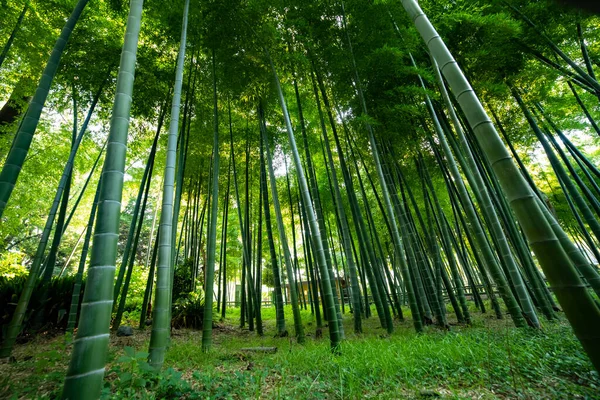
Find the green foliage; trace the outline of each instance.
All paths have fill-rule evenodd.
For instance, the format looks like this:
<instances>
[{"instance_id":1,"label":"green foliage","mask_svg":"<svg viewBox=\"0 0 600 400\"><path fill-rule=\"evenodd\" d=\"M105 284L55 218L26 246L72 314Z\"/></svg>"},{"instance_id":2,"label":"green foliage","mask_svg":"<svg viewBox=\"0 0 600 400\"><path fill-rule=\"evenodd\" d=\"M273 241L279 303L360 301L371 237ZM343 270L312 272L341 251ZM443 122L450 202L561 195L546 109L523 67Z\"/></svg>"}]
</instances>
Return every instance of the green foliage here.
<instances>
[{"instance_id":1,"label":"green foliage","mask_svg":"<svg viewBox=\"0 0 600 400\"><path fill-rule=\"evenodd\" d=\"M26 268L22 265L22 261L24 257L24 254L20 252L7 252L1 255L0 262L0 277L9 279L14 278L18 278L27 276L28 272Z\"/></svg>"},{"instance_id":2,"label":"green foliage","mask_svg":"<svg viewBox=\"0 0 600 400\"><path fill-rule=\"evenodd\" d=\"M111 347L107 377L102 395L103 399L226 398L290 398L309 399L348 398L414 398L423 393L435 393L452 398L569 398L595 398L600 381L565 319L547 324L544 331L537 333L512 327L508 321L496 321L477 314L471 327L453 327L453 332L443 332L430 327L425 335L416 335L408 322L396 323L395 334L382 339L376 329L376 317L365 321L365 334L358 336L351 333L352 317L345 317L348 338L338 355L329 354L327 341L310 338L303 347L267 334L260 339L235 330L240 309L232 309L211 353L203 354L200 350L200 333L184 329L174 336L165 362L167 368L160 375L150 370L146 362L147 353L130 347L123 349L114 343ZM0 365L0 397L42 398L59 394L69 347L63 337L40 338L23 347L17 363ZM251 354L240 352L241 347L274 346L280 348L277 354ZM264 308L266 333L274 329L274 308ZM308 329L314 328L308 311L303 317ZM291 309L286 307L287 315L291 319ZM21 379L10 379L18 373Z\"/></svg>"},{"instance_id":3,"label":"green foliage","mask_svg":"<svg viewBox=\"0 0 600 400\"><path fill-rule=\"evenodd\" d=\"M271 263L266 263L266 265L262 270L262 284L269 288L274 288L275 284L275 278L274 280L273 270L270 264Z\"/></svg>"},{"instance_id":4,"label":"green foliage","mask_svg":"<svg viewBox=\"0 0 600 400\"><path fill-rule=\"evenodd\" d=\"M29 309L24 322L24 332L28 337L35 331L31 325L33 316L40 311L44 315L43 321L46 327L56 329L65 329L70 305L75 276L70 275L59 278L55 278L47 285L48 295L46 303L41 305L43 286L33 292ZM8 271L0 274L0 303L5 305L1 310L0 326L2 326L2 337L11 317L26 279L27 273L14 276L6 276L5 273L10 275L21 270L12 264L2 265L3 271ZM141 310L147 277L147 271L137 266L133 269L123 320L128 321L138 321ZM14 262L17 258L7 257L3 260ZM80 289L82 294L85 287L85 278Z\"/></svg>"},{"instance_id":5,"label":"green foliage","mask_svg":"<svg viewBox=\"0 0 600 400\"><path fill-rule=\"evenodd\" d=\"M501 12L489 6L478 7L467 1L462 4L456 4L451 12L442 14L437 25L444 34L444 39L459 62L463 66L480 82L497 82L513 76L521 71L524 66L525 57L519 46L519 38L522 33L521 24L505 12Z\"/></svg>"},{"instance_id":6,"label":"green foliage","mask_svg":"<svg viewBox=\"0 0 600 400\"><path fill-rule=\"evenodd\" d=\"M74 276L67 276L65 277L52 279L46 286L41 286L33 292L29 307L24 320L23 325L22 332L29 336L41 327L39 326L32 326L33 322L37 321L35 317L39 312L43 317L41 321L46 328L65 329L67 323L68 315L75 278ZM0 323L2 327L2 335L4 338L4 332L11 318L20 294L25 284L26 276L20 276L12 278L0 276L0 304L6 305L2 308ZM45 300L45 304L41 304L44 290L47 290L48 295ZM82 293L85 286L85 280L81 287Z\"/></svg>"},{"instance_id":7,"label":"green foliage","mask_svg":"<svg viewBox=\"0 0 600 400\"><path fill-rule=\"evenodd\" d=\"M131 324L137 324L142 307L148 275L148 271L143 268L142 266L134 265L129 285L127 297L124 309L123 318L124 321L130 321Z\"/></svg>"},{"instance_id":8,"label":"green foliage","mask_svg":"<svg viewBox=\"0 0 600 400\"><path fill-rule=\"evenodd\" d=\"M248 185L252 207L258 203L256 106L259 96L265 100L268 128L274 142L278 192L287 200L282 161L289 152L264 55L263 45L270 49L281 79L295 129L300 129L291 86L292 74L297 79L324 212L338 243L333 201L327 181L320 146L319 118L310 81L311 65L322 73L332 101L340 108L338 129L342 132L341 117L356 144L355 152L373 177L375 170L362 123L374 125L377 136L397 157L418 204L425 204L412 156L422 152L443 210L452 220L452 210L441 170L424 138L423 119L429 119L423 107L423 91L417 84L417 72L426 80L428 95L437 100L428 57L398 2L345 0L349 31L370 115L362 116L340 22L340 2L232 1L192 2L189 51L196 63L185 70L184 86L192 73L197 89L184 88L192 115L181 216L192 206L193 194L205 199L211 153L211 108L209 54L215 49L221 132L226 132L225 104L231 102L234 147L240 178L249 163L249 183L238 178L242 194ZM551 397L565 397L572 390L585 396L599 383L565 326L551 327L547 337L476 327L472 333L438 334L419 338L399 336L378 342L370 338L346 345L340 362L324 356L321 343L310 343L302 355L295 352L272 359L257 357L261 364L252 371L231 358L230 352L249 344L234 337L232 345L216 352L232 373L211 372L194 373L194 383L186 384L174 369L156 376L145 370L143 354L128 350L112 370L104 397L252 397L262 393L278 397L387 397L423 386L433 389L441 380L453 395L469 397L464 388L489 389L483 383L502 380L515 371L520 378L489 390L513 398L523 383L534 382L525 392L535 397L537 388ZM538 101L593 162L599 163L598 143L565 83L565 77L536 60L523 44L553 59L546 42L500 1L462 0L443 2L424 0L420 2L487 105L495 109L537 184L553 204L563 227L577 226L559 186L535 139L505 87L506 79L527 90L524 96L528 102ZM99 0L82 17L68 45L28 158L15 193L0 225L4 250L0 255L0 299L3 327L11 314L26 275L25 260L32 258L67 152L72 125L72 96L77 97L80 121L93 93L119 54L128 8L123 0ZM135 81L117 255L122 253L136 193L160 106L173 80L173 66L181 16L181 0L166 8L161 0L146 0ZM0 74L0 102L14 100L23 109L73 1L34 1ZM574 23L580 22L596 69L600 57L599 18L558 8L549 0L511 0L575 61L583 66ZM73 180L73 193L77 195L106 136L116 74L114 70L77 157ZM204 301L202 289L192 293L192 258L176 266L173 287L173 326L200 328ZM28 335L31 314L43 309L50 327L61 327L70 301L70 278L50 282L48 303L40 305L36 290L25 326ZM159 204L164 157L158 157L140 242L135 254L137 266L145 264L152 218ZM57 265L60 269L84 227L97 180L95 176L62 240ZM240 279L241 235L235 207L245 206L231 203L227 236L227 281ZM123 318L137 321L148 271L135 266ZM375 226L387 251L391 241L366 174L361 174L367 187L366 206L372 209ZM7 38L23 2L1 2L7 23L0 25L0 36ZM0 155L6 155L19 121L1 128ZM39 372L59 364L62 347L37 359ZM599 113L597 98L577 88L594 117ZM172 366L183 360L182 350L196 351L177 342L173 349ZM263 284L270 288L274 279L268 263L263 263ZM292 213L284 200L281 211L289 234ZM296 210L297 251L304 266L298 214ZM215 360L211 358L190 364L188 369L203 368ZM291 179L292 202L297 205L297 183ZM399 25L401 38L392 28L388 10ZM501 351L507 341L515 345L515 352ZM226 175L227 161L220 165L220 180ZM409 50L415 58L419 68L410 67ZM223 138L221 157L229 157L224 148L229 139ZM380 385L381 393L363 388ZM220 181L220 202L226 186ZM205 243L203 230L194 234ZM286 172L291 176L295 171L289 164ZM249 160L243 154L248 141ZM265 319L275 318L265 309ZM572 384L579 378L582 388ZM46 375L47 381L61 379Z\"/></svg>"},{"instance_id":9,"label":"green foliage","mask_svg":"<svg viewBox=\"0 0 600 400\"><path fill-rule=\"evenodd\" d=\"M173 286L172 297L175 302L178 299L183 295L189 292L192 287L192 282L191 273L193 266L194 261L192 258L188 258L182 263L175 266L175 269L173 281Z\"/></svg>"},{"instance_id":10,"label":"green foliage","mask_svg":"<svg viewBox=\"0 0 600 400\"><path fill-rule=\"evenodd\" d=\"M231 99L235 150L239 155L247 136L251 143L251 158L256 154L256 126L253 113L259 93L265 99L269 123L281 125L263 53L263 45L271 46L275 63L280 69L286 98L293 98L290 85L292 70L297 77L320 189L328 191L318 141L318 117L309 80L311 60L326 77L326 84L351 129L357 132L358 147L367 149L361 129L365 116L361 116L348 61L348 49L341 44L340 3L305 3L293 1L287 6L267 1L219 1L191 5L189 46L200 66L195 74L198 88L211 84L210 68L202 68L213 46L216 52L218 91L223 94L219 107L223 115L225 98ZM528 89L533 99L540 100L562 127L589 130L561 75L543 65L520 46L523 42L551 58L547 45L523 20L499 1L462 0L449 3L422 0L422 5L479 93L497 108L519 150L530 153L536 142L507 96L504 79L512 79ZM102 0L82 16L67 47L48 101L48 115L44 115L31 149L35 161L25 164L18 186L36 190L16 190L11 201L20 207L8 207L0 231L6 246L13 246L31 257L36 245L35 233L43 224L59 172L68 152L73 96L78 99L80 121L94 92L116 62L126 21L127 8L122 0ZM409 66L408 51L416 58L420 74L431 83L428 59L398 3L386 1L372 3L350 0L345 2L349 30L370 113L369 120L380 137L390 140L404 167L410 155L419 150L429 152L417 123L424 115L421 90L416 86L416 70ZM130 211L158 112L171 82L183 2L179 0L166 9L159 1L146 1L133 100L131 131L125 187L120 252L130 217ZM34 91L35 83L62 24L72 7L72 2L46 2L34 0L0 74L0 101L13 99L25 104ZM576 13L547 0L513 2L573 59L580 62L581 54L576 38L575 23L580 21L592 60L599 58L598 17ZM210 157L210 96L198 89L193 109L186 181L191 174L207 178L206 160ZM85 138L76 160L73 188L77 191L105 137L114 91L114 69L92 124L91 138ZM74 246L89 211L93 190L88 190L62 243L58 261L62 261ZM2 37L8 36L22 8L22 2L7 2L4 12L7 23L0 26ZM229 279L239 272L239 240L228 241ZM8 134L0 136L0 156L8 151L17 123L1 129ZM151 218L146 218L136 262L144 260ZM581 94L595 116L597 102L592 94ZM230 238L239 238L236 217L229 222ZM152 183L151 196L159 201L160 177ZM321 199L327 214L332 218L331 195ZM287 145L276 128L274 140L287 152ZM542 173L551 171L544 164L533 179L544 184ZM256 197L256 165L251 166L252 191ZM296 106L293 101L289 104L293 122L298 126ZM399 25L401 37L393 30L388 10ZM185 68L184 93L189 77L194 68ZM155 171L162 171L163 157L158 157ZM560 214L567 224L573 224L568 212ZM289 212L286 205L281 212L289 222ZM380 215L374 216L378 226L384 229ZM245 167L243 157L238 157L240 172ZM364 153L368 168L371 162L368 151ZM435 176L434 185L438 186L442 176ZM426 155L427 163L434 166L435 161ZM221 164L221 178L228 163ZM155 210L151 200L148 216ZM446 195L439 200L447 207ZM412 170L407 179L415 179Z\"/></svg>"},{"instance_id":11,"label":"green foliage","mask_svg":"<svg viewBox=\"0 0 600 400\"><path fill-rule=\"evenodd\" d=\"M342 345L341 354L335 356L326 351L327 341L310 340L300 348L272 338L229 337L208 356L194 351L198 345L194 336L175 343L167 356L167 365L178 365L190 370L201 369L195 389L205 397L218 398L227 390L225 397L251 398L258 392L268 398L411 398L428 391L452 398L469 398L475 395L485 398L509 397L554 398L592 395L600 384L600 380L565 321L548 325L544 334L537 334L477 316L473 328L457 328L454 332L446 333L432 329L425 335L416 335L410 330L409 323L401 324L391 337L382 339L375 334L358 336L352 335ZM276 355L249 354L239 352L240 347L275 346L280 348ZM350 327L351 317L344 320ZM373 323L365 321L371 330Z\"/></svg>"},{"instance_id":12,"label":"green foliage","mask_svg":"<svg viewBox=\"0 0 600 400\"><path fill-rule=\"evenodd\" d=\"M181 398L191 392L191 387L189 383L182 379L182 373L171 368L159 373L151 366L146 361L148 354L147 352L136 352L134 348L125 346L123 355L117 359L116 364L108 372L109 381L106 383L101 395L101 399L118 399L122 398L141 399ZM113 380L109 378L116 378Z\"/></svg>"},{"instance_id":13,"label":"green foliage","mask_svg":"<svg viewBox=\"0 0 600 400\"><path fill-rule=\"evenodd\" d=\"M172 326L179 328L187 328L200 329L203 323L205 296L204 290L202 288L200 282L197 282L197 287L196 291L183 294L175 301L172 316Z\"/></svg>"}]
</instances>

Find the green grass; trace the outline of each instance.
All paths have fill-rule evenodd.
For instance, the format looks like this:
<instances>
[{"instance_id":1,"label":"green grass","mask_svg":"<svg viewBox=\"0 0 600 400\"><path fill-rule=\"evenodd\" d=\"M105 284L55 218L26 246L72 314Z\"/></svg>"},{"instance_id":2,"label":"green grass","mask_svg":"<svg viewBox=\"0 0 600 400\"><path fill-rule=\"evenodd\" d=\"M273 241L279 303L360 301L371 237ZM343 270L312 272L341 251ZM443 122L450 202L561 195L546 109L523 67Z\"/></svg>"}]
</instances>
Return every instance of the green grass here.
<instances>
[{"instance_id":1,"label":"green grass","mask_svg":"<svg viewBox=\"0 0 600 400\"><path fill-rule=\"evenodd\" d=\"M213 350L207 354L201 352L201 331L175 330L165 364L168 371L152 382L133 364L121 357L125 346L131 346L142 352L147 349L149 332L139 332L132 338L112 338L104 397L173 398L183 395L188 398L217 399L277 398L286 399L423 398L429 397L490 399L495 398L600 398L600 380L565 320L545 324L543 332L513 328L510 320L494 320L491 316L473 313L474 323L471 327L453 326L449 333L430 326L424 334L414 334L411 321L397 322L395 332L389 336L379 327L376 316L364 321L364 335L357 336L352 331L352 316L345 314L346 341L341 345L341 354L335 355L330 352L326 328L322 339L314 339L315 324L309 311L302 311L308 337L306 345L299 346L292 338L274 338L274 309L263 309L265 337L257 337L255 333L239 327L239 310L229 310L227 319L215 325ZM17 363L0 366L0 397L51 398L59 393L70 350L61 336L51 339L39 337L35 341L18 347L15 352ZM242 353L241 347L278 347L277 354ZM131 371L141 389L127 391L132 381L123 377ZM288 331L292 331L291 309L286 309Z\"/></svg>"}]
</instances>

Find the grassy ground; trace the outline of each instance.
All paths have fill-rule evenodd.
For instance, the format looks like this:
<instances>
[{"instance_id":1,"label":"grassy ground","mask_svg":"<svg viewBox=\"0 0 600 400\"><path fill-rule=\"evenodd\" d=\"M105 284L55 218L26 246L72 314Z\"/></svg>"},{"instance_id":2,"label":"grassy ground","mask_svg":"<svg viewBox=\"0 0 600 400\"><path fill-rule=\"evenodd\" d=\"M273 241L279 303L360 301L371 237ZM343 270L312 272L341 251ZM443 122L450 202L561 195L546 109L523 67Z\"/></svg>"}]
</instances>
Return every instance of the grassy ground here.
<instances>
[{"instance_id":1,"label":"grassy ground","mask_svg":"<svg viewBox=\"0 0 600 400\"><path fill-rule=\"evenodd\" d=\"M345 314L346 339L339 355L330 354L326 328L322 339L314 339L315 325L309 311L303 312L308 342L301 346L290 338L274 338L274 309L264 309L265 337L257 337L255 333L239 327L239 310L231 310L226 320L215 325L213 350L207 354L201 352L201 332L188 330L174 330L170 349L167 355L164 371L158 376L146 371L145 357L149 339L149 330L138 332L131 338L112 338L103 398L164 398L241 399L258 398L333 399L376 398L386 399L421 398L482 399L503 398L546 399L600 398L600 380L565 320L553 323L546 323L542 332L513 328L510 320L495 320L489 315L475 314L472 327L454 326L449 333L430 326L424 334L415 335L410 321L396 322L395 332L389 337L379 326L376 316L364 321L364 334L358 336L352 333L352 315ZM59 395L70 352L70 346L64 336L40 336L33 341L17 347L14 352L17 362L0 365L0 398L53 398ZM279 351L274 354L246 354L241 347L275 346ZM286 322L289 330L294 330L291 319Z\"/></svg>"}]
</instances>

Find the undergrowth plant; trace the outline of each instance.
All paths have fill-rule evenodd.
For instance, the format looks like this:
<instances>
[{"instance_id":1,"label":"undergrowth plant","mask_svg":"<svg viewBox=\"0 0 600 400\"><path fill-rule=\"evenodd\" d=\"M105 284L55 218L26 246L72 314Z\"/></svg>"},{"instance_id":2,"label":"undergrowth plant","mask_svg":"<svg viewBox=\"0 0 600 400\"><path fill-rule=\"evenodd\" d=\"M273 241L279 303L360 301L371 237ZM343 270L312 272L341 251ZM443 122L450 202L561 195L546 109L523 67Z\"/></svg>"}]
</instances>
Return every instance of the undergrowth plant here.
<instances>
[{"instance_id":1,"label":"undergrowth plant","mask_svg":"<svg viewBox=\"0 0 600 400\"><path fill-rule=\"evenodd\" d=\"M182 373L170 368L158 373L147 361L148 352L138 351L131 347L124 347L124 353L107 373L107 380L101 394L101 399L139 398L143 399L178 398L184 397L193 398L192 386L182 378Z\"/></svg>"}]
</instances>

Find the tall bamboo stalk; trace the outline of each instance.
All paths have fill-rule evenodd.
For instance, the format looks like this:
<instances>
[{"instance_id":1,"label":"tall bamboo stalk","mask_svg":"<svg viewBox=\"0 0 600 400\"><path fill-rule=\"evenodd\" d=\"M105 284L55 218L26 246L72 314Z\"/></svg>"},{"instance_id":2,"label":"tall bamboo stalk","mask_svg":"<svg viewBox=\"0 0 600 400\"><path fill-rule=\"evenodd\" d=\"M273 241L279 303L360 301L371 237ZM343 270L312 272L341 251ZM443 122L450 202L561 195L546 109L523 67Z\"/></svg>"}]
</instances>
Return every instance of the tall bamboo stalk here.
<instances>
[{"instance_id":1,"label":"tall bamboo stalk","mask_svg":"<svg viewBox=\"0 0 600 400\"><path fill-rule=\"evenodd\" d=\"M371 124L369 124L366 119L364 124L367 131L368 138L376 169L386 210L388 215L392 231L392 239L394 244L396 257L400 262L402 269L402 273L407 292L415 329L418 333L423 329L420 317L414 288L409 278L410 274L408 266L404 258L405 253L396 220L396 218L387 187L385 183L385 179L382 168L378 147L376 142ZM352 64L357 91L363 114L368 117L368 113L360 79L358 73L355 59L346 23L344 7L342 1L343 25L351 57Z\"/></svg>"},{"instance_id":2,"label":"tall bamboo stalk","mask_svg":"<svg viewBox=\"0 0 600 400\"><path fill-rule=\"evenodd\" d=\"M177 162L177 146L179 131L179 119L187 34L189 0L186 0L184 4L182 28L177 63L169 129L168 133L167 154L163 182L163 193L158 243L158 263L156 269L156 283L155 304L153 309L152 328L150 340L148 362L155 370L160 370L164 361L164 356L169 339L171 314L170 310L172 291L171 278L173 265L172 250L171 252L173 228L173 204L176 162Z\"/></svg>"},{"instance_id":3,"label":"tall bamboo stalk","mask_svg":"<svg viewBox=\"0 0 600 400\"><path fill-rule=\"evenodd\" d=\"M339 327L340 322L337 317L333 295L332 284L330 281L319 229L306 178L297 147L292 126L287 107L279 79L275 67L271 58L267 50L267 54L273 75L278 95L280 106L283 112L285 122L296 171L302 196L304 200L305 214L309 222L311 241L315 250L315 257L321 273L321 279L323 287L322 294L329 325L330 343L332 350L336 350L340 342L341 338Z\"/></svg>"},{"instance_id":4,"label":"tall bamboo stalk","mask_svg":"<svg viewBox=\"0 0 600 400\"><path fill-rule=\"evenodd\" d=\"M73 30L89 0L78 0L70 16L67 20L56 42L40 79L36 91L16 134L10 151L0 174L0 217L2 216L12 192L17 182L31 144L53 80L57 72L62 55Z\"/></svg>"},{"instance_id":5,"label":"tall bamboo stalk","mask_svg":"<svg viewBox=\"0 0 600 400\"><path fill-rule=\"evenodd\" d=\"M90 262L77 335L73 344L73 349L62 396L64 398L97 398L101 391L109 339L109 326L113 301L112 293L114 278L125 162L136 58L142 16L143 0L132 0L130 8L117 84L106 157L102 177L102 183L98 205L98 213Z\"/></svg>"},{"instance_id":6,"label":"tall bamboo stalk","mask_svg":"<svg viewBox=\"0 0 600 400\"><path fill-rule=\"evenodd\" d=\"M4 46L1 54L0 52L0 70L3 63L10 49L15 38L16 34L21 27L22 22L29 8L30 1L28 0L25 4L20 14L8 40Z\"/></svg>"},{"instance_id":7,"label":"tall bamboo stalk","mask_svg":"<svg viewBox=\"0 0 600 400\"><path fill-rule=\"evenodd\" d=\"M262 103L259 108L260 129L266 155L266 165L269 175L269 179L271 190L271 198L273 203L279 235L280 244L283 250L283 256L286 267L290 300L292 308L294 320L295 335L299 343L305 342L304 330L298 302L298 289L296 284L296 280L294 276L293 265L285 231L285 227L281 211L279 199L277 191L276 180L273 167L272 156L269 144L268 137L262 106Z\"/></svg>"},{"instance_id":8,"label":"tall bamboo stalk","mask_svg":"<svg viewBox=\"0 0 600 400\"><path fill-rule=\"evenodd\" d=\"M45 251L64 192L72 173L75 157L87 128L90 119L104 87L104 82L96 93L93 101L85 121L79 133L72 144L69 156L60 178L54 198L49 211L41 238L39 243L23 290L21 294L11 321L8 326L5 339L0 350L0 358L9 357L17 337L20 331L31 296L36 285ZM51 278L54 267L52 264L47 281ZM62 228L55 234L62 235Z\"/></svg>"},{"instance_id":9,"label":"tall bamboo stalk","mask_svg":"<svg viewBox=\"0 0 600 400\"><path fill-rule=\"evenodd\" d=\"M213 145L213 172L211 186L212 192L210 198L212 202L211 204L210 223L208 227L207 258L205 269L205 299L203 321L202 344L202 350L207 353L212 345L212 321L214 285L214 275L216 248L216 233L218 212L219 178L220 155L219 154L219 132L217 86L215 60L215 52L213 47L212 56L213 88L213 109L214 130Z\"/></svg>"},{"instance_id":10,"label":"tall bamboo stalk","mask_svg":"<svg viewBox=\"0 0 600 400\"><path fill-rule=\"evenodd\" d=\"M415 0L402 0L403 6L425 42L447 80L491 165L507 198L521 225L528 240L556 294L559 301L577 336L596 368L600 370L600 311L581 281L577 273L543 213L536 203L535 196L513 162L490 120L470 85L439 35Z\"/></svg>"}]
</instances>

